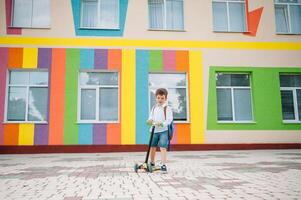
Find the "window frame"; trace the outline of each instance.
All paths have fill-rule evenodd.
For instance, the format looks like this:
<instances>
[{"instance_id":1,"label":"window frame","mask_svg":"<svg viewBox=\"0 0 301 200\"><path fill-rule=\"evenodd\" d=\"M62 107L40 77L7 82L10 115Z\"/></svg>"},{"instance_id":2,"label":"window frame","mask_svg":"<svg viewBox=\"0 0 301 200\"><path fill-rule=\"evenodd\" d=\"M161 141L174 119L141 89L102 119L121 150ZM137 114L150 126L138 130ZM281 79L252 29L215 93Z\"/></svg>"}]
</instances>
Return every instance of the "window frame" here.
<instances>
[{"instance_id":1,"label":"window frame","mask_svg":"<svg viewBox=\"0 0 301 200\"><path fill-rule=\"evenodd\" d=\"M52 2L51 0L47 0L49 1L49 25L47 26L32 26L32 20L34 16L33 15L33 11L31 14L31 26L15 26L13 22L14 22L14 8L15 0L12 0L11 14L10 25L11 28L18 28L35 29L50 29L51 27L51 14L52 8L51 10L52 6ZM32 2L32 6L33 4L33 0L31 0Z\"/></svg>"},{"instance_id":2,"label":"window frame","mask_svg":"<svg viewBox=\"0 0 301 200\"><path fill-rule=\"evenodd\" d=\"M214 23L212 23L213 27L213 32L220 33L247 33L249 32L248 25L247 8L247 4L246 0L237 1L229 0L212 0L212 11L213 21L214 19L214 13L213 4L216 3L225 3L226 5L227 14L226 12L227 18L227 30L215 30ZM231 23L230 22L230 14L229 3L245 4L244 5L245 11L244 16L245 14L245 22L244 20L245 26L245 30L241 31L234 31L230 30Z\"/></svg>"},{"instance_id":3,"label":"window frame","mask_svg":"<svg viewBox=\"0 0 301 200\"><path fill-rule=\"evenodd\" d=\"M9 124L14 124L18 123L18 124L22 123L23 124L47 124L49 119L49 111L47 108L46 118L48 119L45 121L29 121L28 118L29 104L28 106L29 98L29 92L30 88L47 88L48 90L48 96L49 94L49 79L50 81L49 72L47 69L30 69L26 70L22 69L8 69L6 73L6 78L7 76L6 83L5 101L4 122L4 123ZM19 121L12 121L7 119L8 115L8 112L9 92L8 92L10 87L25 87L26 89L25 116L25 120L23 121L17 120ZM18 85L11 84L9 83L10 77L10 72L13 72L11 71L26 72L47 72L48 74L48 82L47 86L45 85L31 85L30 83L27 85L16 84ZM49 95L47 101L47 105L49 108Z\"/></svg>"},{"instance_id":4,"label":"window frame","mask_svg":"<svg viewBox=\"0 0 301 200\"><path fill-rule=\"evenodd\" d=\"M187 91L185 92L186 98L186 112L187 119L185 120L173 120L173 122L177 124L177 123L180 124L190 123L190 119L189 94L189 88L188 73L186 72L149 72L148 75L148 110L150 114L152 108L151 103L151 90L153 89L155 90L162 87L153 87L149 86L149 75L152 74L162 74L160 75L169 74L185 74L186 86L179 86L173 87L175 86L169 87L171 86L166 87L167 90L172 89L184 89Z\"/></svg>"},{"instance_id":5,"label":"window frame","mask_svg":"<svg viewBox=\"0 0 301 200\"><path fill-rule=\"evenodd\" d=\"M79 71L78 76L78 96L77 111L78 109L77 116L77 123L84 124L92 124L90 123L97 124L105 124L110 123L114 124L116 123L120 123L120 75L119 71L115 70L110 70L94 69L88 70L90 69L84 69ZM117 98L118 104L118 119L113 121L105 120L99 120L99 113L100 109L99 104L99 97L100 97L99 93L99 89L101 89L102 88L117 88L118 90L118 100ZM117 73L118 78L118 82L117 85L87 85L81 86L80 81L80 75L83 71L84 74L85 72L96 73ZM81 119L81 90L84 89L92 89L96 90L96 97L95 95L96 101L96 113L95 120L85 120Z\"/></svg>"},{"instance_id":6,"label":"window frame","mask_svg":"<svg viewBox=\"0 0 301 200\"><path fill-rule=\"evenodd\" d=\"M282 119L283 123L291 124L292 123L301 123L301 118L299 119L298 103L297 96L297 90L301 90L301 87L281 87L281 84L280 86L280 98L281 98L281 91L292 91L293 93L294 110L295 118L294 120L284 120L283 117L283 112L281 113L282 115ZM285 73L287 74L281 74L279 75L279 79L280 81L280 76L291 75L299 75L301 78L301 74L289 74ZM279 100L281 101L281 112L282 110L282 99Z\"/></svg>"},{"instance_id":7,"label":"window frame","mask_svg":"<svg viewBox=\"0 0 301 200\"><path fill-rule=\"evenodd\" d=\"M148 30L151 31L164 31L181 32L185 32L185 0L176 0L178 1L182 1L183 6L182 7L183 25L183 29L167 29L167 17L166 12L167 8L166 4L166 0L163 0L163 16L164 14L163 20L164 18L162 25L163 23L163 28L151 28L150 25L151 25L150 21L150 7L149 0L148 1Z\"/></svg>"},{"instance_id":8,"label":"window frame","mask_svg":"<svg viewBox=\"0 0 301 200\"><path fill-rule=\"evenodd\" d=\"M101 26L93 27L87 27L83 26L83 1L85 0L80 0L80 24L79 28L82 29L100 30L120 30L120 0L117 0L118 4L118 26L116 27L99 27ZM97 12L98 24L99 26L100 14L100 1L102 0L97 0Z\"/></svg>"},{"instance_id":9,"label":"window frame","mask_svg":"<svg viewBox=\"0 0 301 200\"><path fill-rule=\"evenodd\" d=\"M296 33L292 32L291 17L290 5L291 6L300 6L301 8L301 2L299 3L279 2L277 2L274 0L274 7L275 23L275 30L276 34L281 35L300 35L301 33L300 31L300 33ZM287 32L277 32L277 24L276 9L276 5L282 5L286 6L288 18L288 27L289 31Z\"/></svg>"},{"instance_id":10,"label":"window frame","mask_svg":"<svg viewBox=\"0 0 301 200\"><path fill-rule=\"evenodd\" d=\"M252 86L252 75L251 73L237 72L215 72L215 77L219 74L231 74L229 75L236 74L245 74L249 75L249 86L217 86L216 82L217 80L217 79L215 80L216 92L216 106L218 101L217 96L217 89L230 89L231 91L231 98L232 112L232 116L233 120L218 120L218 108L217 111L216 115L217 119L217 122L222 124L223 123L238 123L236 124L245 123L255 123L254 112L254 108ZM234 89L249 89L250 91L252 117L252 120L236 120L235 117L235 113L234 96Z\"/></svg>"}]
</instances>

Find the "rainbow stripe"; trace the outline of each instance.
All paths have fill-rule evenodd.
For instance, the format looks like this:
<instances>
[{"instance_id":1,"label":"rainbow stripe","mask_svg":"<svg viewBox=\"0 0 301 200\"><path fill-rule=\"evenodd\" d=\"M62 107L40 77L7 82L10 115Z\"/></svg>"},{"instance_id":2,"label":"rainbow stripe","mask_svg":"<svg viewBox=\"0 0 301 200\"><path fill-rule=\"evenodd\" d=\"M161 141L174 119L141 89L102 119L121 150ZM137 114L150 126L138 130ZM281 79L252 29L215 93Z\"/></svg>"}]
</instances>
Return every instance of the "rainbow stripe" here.
<instances>
[{"instance_id":1,"label":"rainbow stripe","mask_svg":"<svg viewBox=\"0 0 301 200\"><path fill-rule=\"evenodd\" d=\"M136 62L136 82L140 84L136 84L136 144L146 144L148 140L148 128L145 123L145 120L140 119L147 119L149 113L148 109L149 105L148 92L148 72L184 72L188 74L188 88L190 99L190 110L191 119L190 123L182 124L176 124L174 136L171 142L177 144L204 143L204 129L202 116L204 111L201 105L203 105L202 75L202 56L201 51L189 51L161 50L137 50Z\"/></svg>"},{"instance_id":2,"label":"rainbow stripe","mask_svg":"<svg viewBox=\"0 0 301 200\"><path fill-rule=\"evenodd\" d=\"M190 99L190 113L191 123L176 124L175 135L171 143L178 144L204 143L204 128L203 107L204 103L202 85L202 51L155 50L125 49L85 49L63 48L6 48L2 47L0 53L0 145L68 145L81 144L85 145L116 144L146 144L148 140L148 128L145 121L148 117L148 72L184 72L188 74L188 88ZM5 89L7 70L20 69L44 69L49 71L48 118L48 124L20 123L2 123L4 116ZM119 102L119 123L77 123L78 71L89 69L113 70L119 72Z\"/></svg>"}]
</instances>

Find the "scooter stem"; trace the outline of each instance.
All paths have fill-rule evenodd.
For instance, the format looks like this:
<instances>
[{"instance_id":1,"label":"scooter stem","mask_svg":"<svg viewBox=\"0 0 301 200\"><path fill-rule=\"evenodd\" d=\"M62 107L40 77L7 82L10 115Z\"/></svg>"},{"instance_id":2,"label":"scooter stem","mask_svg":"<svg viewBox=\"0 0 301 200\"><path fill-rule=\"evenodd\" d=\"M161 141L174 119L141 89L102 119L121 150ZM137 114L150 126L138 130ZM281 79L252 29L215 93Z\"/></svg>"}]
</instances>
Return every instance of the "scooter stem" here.
<instances>
[{"instance_id":1,"label":"scooter stem","mask_svg":"<svg viewBox=\"0 0 301 200\"><path fill-rule=\"evenodd\" d=\"M148 149L145 161L145 163L148 163L149 156L151 145L153 139L155 127L154 124L152 127L150 140L149 141Z\"/></svg>"}]
</instances>

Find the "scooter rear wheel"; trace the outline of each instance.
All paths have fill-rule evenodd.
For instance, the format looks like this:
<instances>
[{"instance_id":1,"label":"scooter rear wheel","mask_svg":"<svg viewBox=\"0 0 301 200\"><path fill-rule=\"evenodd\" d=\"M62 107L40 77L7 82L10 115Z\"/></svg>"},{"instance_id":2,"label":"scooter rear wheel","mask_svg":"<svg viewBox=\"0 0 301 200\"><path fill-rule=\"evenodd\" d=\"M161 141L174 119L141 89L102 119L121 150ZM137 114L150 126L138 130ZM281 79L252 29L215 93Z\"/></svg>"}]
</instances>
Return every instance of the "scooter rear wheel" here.
<instances>
[{"instance_id":1,"label":"scooter rear wheel","mask_svg":"<svg viewBox=\"0 0 301 200\"><path fill-rule=\"evenodd\" d=\"M153 168L152 168L151 164L147 164L147 168L148 172L152 173L153 172Z\"/></svg>"}]
</instances>

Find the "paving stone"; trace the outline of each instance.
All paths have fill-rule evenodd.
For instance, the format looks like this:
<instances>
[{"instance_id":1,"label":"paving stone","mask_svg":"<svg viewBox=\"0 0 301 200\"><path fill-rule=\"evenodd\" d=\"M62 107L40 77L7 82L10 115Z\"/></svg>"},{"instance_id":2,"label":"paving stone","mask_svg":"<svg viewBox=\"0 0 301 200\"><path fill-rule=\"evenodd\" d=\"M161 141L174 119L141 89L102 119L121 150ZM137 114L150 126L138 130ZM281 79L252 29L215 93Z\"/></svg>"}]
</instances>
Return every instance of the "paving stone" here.
<instances>
[{"instance_id":1,"label":"paving stone","mask_svg":"<svg viewBox=\"0 0 301 200\"><path fill-rule=\"evenodd\" d=\"M210 151L168 152L168 173L164 175L160 172L148 173L143 172L135 173L133 169L134 163L144 161L144 153L113 153L79 154L0 155L0 199L10 200L17 199L27 200L31 199L36 200L78 200L121 199L125 200L132 199L215 199L268 199L301 199L301 150L256 150L252 151Z\"/></svg>"}]
</instances>

